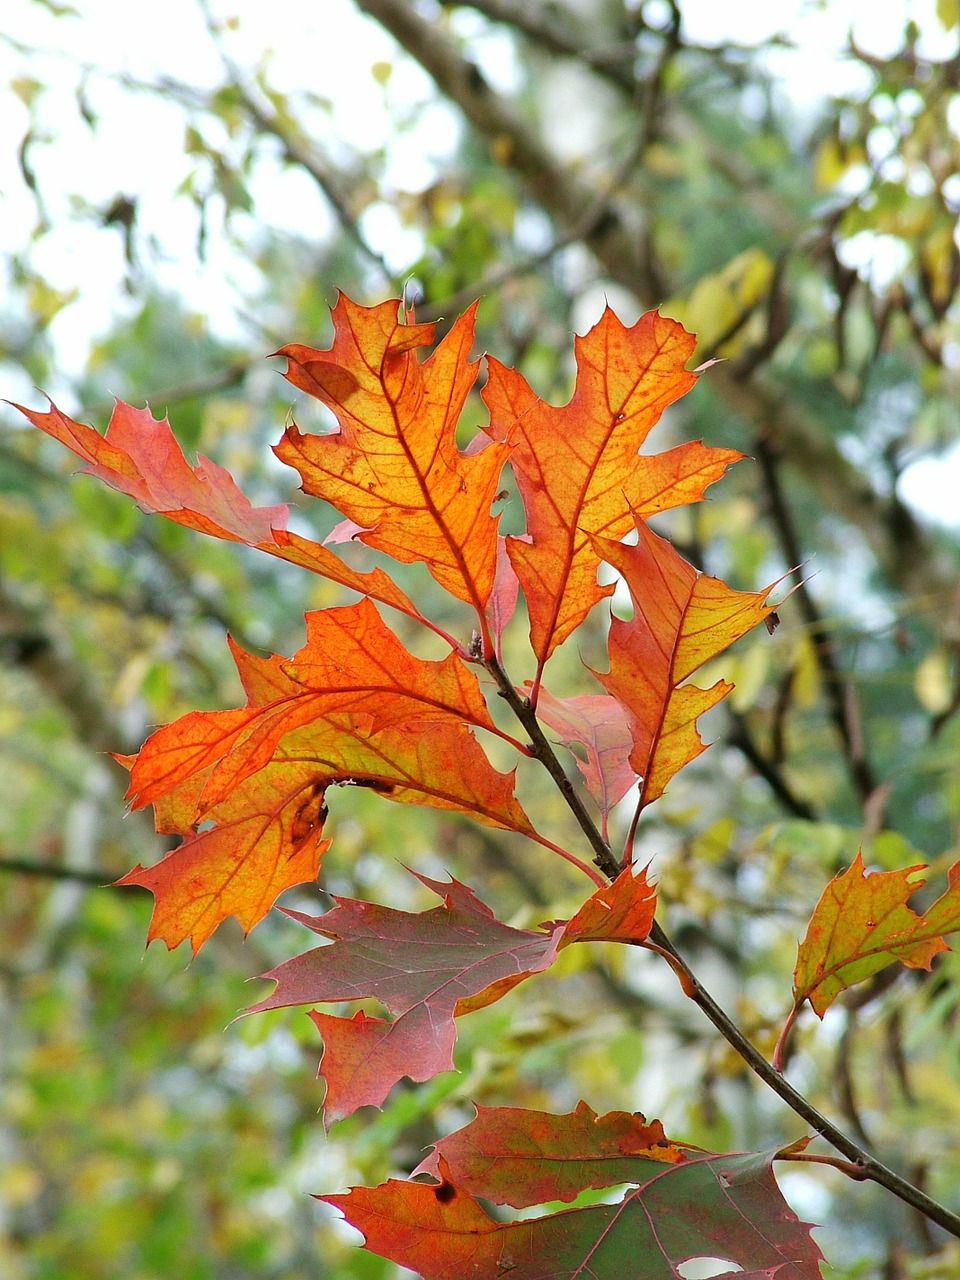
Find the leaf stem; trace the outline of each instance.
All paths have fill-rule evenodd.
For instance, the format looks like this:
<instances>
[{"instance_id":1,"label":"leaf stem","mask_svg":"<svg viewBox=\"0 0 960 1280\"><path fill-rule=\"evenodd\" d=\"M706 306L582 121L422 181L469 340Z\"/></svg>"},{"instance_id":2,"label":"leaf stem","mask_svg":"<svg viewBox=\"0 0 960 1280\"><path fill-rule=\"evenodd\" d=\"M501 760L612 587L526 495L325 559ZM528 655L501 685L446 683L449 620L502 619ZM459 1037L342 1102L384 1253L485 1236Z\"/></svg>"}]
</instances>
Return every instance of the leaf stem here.
<instances>
[{"instance_id":1,"label":"leaf stem","mask_svg":"<svg viewBox=\"0 0 960 1280\"><path fill-rule=\"evenodd\" d=\"M492 655L483 658L483 665L497 683L498 690L530 738L531 754L544 765L588 840L594 852L594 863L607 878L613 881L622 869L583 803L546 736L535 713L528 700L518 693L497 658Z\"/></svg>"},{"instance_id":2,"label":"leaf stem","mask_svg":"<svg viewBox=\"0 0 960 1280\"><path fill-rule=\"evenodd\" d=\"M800 1005L795 1003L778 1037L771 1062L777 1071L782 1072L784 1068L784 1057L788 1037L793 1027L801 1007L802 1001Z\"/></svg>"},{"instance_id":3,"label":"leaf stem","mask_svg":"<svg viewBox=\"0 0 960 1280\"><path fill-rule=\"evenodd\" d=\"M830 1166L838 1169L853 1180L862 1181L868 1180L868 1176L861 1166L841 1158L828 1155L799 1152L795 1153L778 1153L774 1158L782 1161L815 1163Z\"/></svg>"}]
</instances>

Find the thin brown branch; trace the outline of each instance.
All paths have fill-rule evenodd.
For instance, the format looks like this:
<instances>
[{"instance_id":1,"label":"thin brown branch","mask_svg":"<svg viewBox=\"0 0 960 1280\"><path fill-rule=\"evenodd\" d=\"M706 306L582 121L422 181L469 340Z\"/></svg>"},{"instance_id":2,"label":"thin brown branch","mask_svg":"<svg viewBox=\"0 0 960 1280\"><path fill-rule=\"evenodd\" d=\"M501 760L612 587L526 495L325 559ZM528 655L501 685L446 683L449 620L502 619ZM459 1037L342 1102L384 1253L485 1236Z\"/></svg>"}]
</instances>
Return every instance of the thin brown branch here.
<instances>
[{"instance_id":1,"label":"thin brown branch","mask_svg":"<svg viewBox=\"0 0 960 1280\"><path fill-rule=\"evenodd\" d=\"M863 1172L864 1178L874 1181L956 1237L960 1239L960 1215L953 1213L872 1156L812 1105L756 1048L701 984L659 923L654 921L648 940L649 947L671 958L670 963L681 982L682 989L739 1055L750 1070L831 1145ZM502 666L492 657L483 664L496 681L500 693L530 736L534 754L546 767L594 850L596 865L612 879L619 873L620 868L570 781L526 700L515 690Z\"/></svg>"},{"instance_id":2,"label":"thin brown branch","mask_svg":"<svg viewBox=\"0 0 960 1280\"><path fill-rule=\"evenodd\" d=\"M166 387L143 396L146 401L159 411L172 404L195 398L202 398L239 385L253 364L254 357L238 357L219 369L194 379ZM113 401L88 406L86 412L93 417L109 413L113 407Z\"/></svg>"},{"instance_id":3,"label":"thin brown branch","mask_svg":"<svg viewBox=\"0 0 960 1280\"><path fill-rule=\"evenodd\" d=\"M751 734L745 717L735 712L730 712L731 729L730 744L738 749L759 776L763 778L784 810L795 817L816 822L818 815L814 807L805 800L795 794L775 761L769 758L760 750Z\"/></svg>"},{"instance_id":4,"label":"thin brown branch","mask_svg":"<svg viewBox=\"0 0 960 1280\"><path fill-rule=\"evenodd\" d=\"M119 888L112 881L109 873L81 868L73 868L41 859L26 857L10 857L0 856L0 873L8 873L77 883L99 888ZM119 871L113 880L118 879L123 873Z\"/></svg>"},{"instance_id":5,"label":"thin brown branch","mask_svg":"<svg viewBox=\"0 0 960 1280\"><path fill-rule=\"evenodd\" d=\"M496 681L499 694L507 703L530 737L532 753L544 766L560 792L594 852L594 861L599 870L611 880L617 877L621 869L607 844L563 767L527 700L517 692L499 661L493 655L484 660L484 666Z\"/></svg>"},{"instance_id":6,"label":"thin brown branch","mask_svg":"<svg viewBox=\"0 0 960 1280\"><path fill-rule=\"evenodd\" d=\"M686 971L692 992L690 997L754 1073L798 1115L857 1167L862 1169L864 1178L875 1182L940 1226L951 1235L960 1238L960 1215L952 1212L868 1153L819 1111L776 1070L716 1003L695 977L660 926L655 921L650 939L664 950L670 951Z\"/></svg>"},{"instance_id":7,"label":"thin brown branch","mask_svg":"<svg viewBox=\"0 0 960 1280\"><path fill-rule=\"evenodd\" d=\"M796 589L798 603L813 643L824 686L830 719L843 745L846 763L854 789L861 803L865 805L876 790L877 782L866 754L856 698L852 689L841 673L831 638L807 582L801 579ZM794 565L802 564L804 556L780 478L777 455L768 435L765 431L757 440L755 450L766 490L772 518L787 562Z\"/></svg>"}]
</instances>

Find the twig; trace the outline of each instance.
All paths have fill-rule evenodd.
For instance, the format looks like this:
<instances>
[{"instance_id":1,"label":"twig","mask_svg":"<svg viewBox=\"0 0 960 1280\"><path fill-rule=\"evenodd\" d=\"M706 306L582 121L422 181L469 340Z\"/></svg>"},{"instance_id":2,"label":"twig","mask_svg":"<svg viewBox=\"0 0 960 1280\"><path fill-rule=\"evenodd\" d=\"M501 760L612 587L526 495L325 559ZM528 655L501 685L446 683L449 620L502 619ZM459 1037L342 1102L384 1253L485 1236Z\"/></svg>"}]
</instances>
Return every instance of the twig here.
<instances>
[{"instance_id":1,"label":"twig","mask_svg":"<svg viewBox=\"0 0 960 1280\"><path fill-rule=\"evenodd\" d=\"M99 888L119 888L111 880L109 873L79 868L74 868L43 860L24 857L0 857L0 872L19 874L84 884ZM112 879L118 879L122 872Z\"/></svg>"},{"instance_id":2,"label":"twig","mask_svg":"<svg viewBox=\"0 0 960 1280\"><path fill-rule=\"evenodd\" d=\"M783 808L793 816L815 822L818 816L814 807L794 793L776 764L761 752L751 735L745 717L735 712L729 712L731 726L730 743L739 750L754 769L768 784Z\"/></svg>"},{"instance_id":3,"label":"twig","mask_svg":"<svg viewBox=\"0 0 960 1280\"><path fill-rule=\"evenodd\" d=\"M857 705L852 691L840 672L824 621L806 582L802 578L796 588L799 606L812 638L826 693L830 718L843 745L848 770L856 793L861 803L865 805L876 789L877 782L865 751ZM803 563L803 554L780 480L776 455L768 435L765 431L757 438L755 451L767 492L771 513L787 562L796 565Z\"/></svg>"},{"instance_id":4,"label":"twig","mask_svg":"<svg viewBox=\"0 0 960 1280\"><path fill-rule=\"evenodd\" d=\"M756 1048L701 984L659 923L654 921L646 946L668 957L685 993L700 1009L751 1070L797 1114L863 1173L863 1177L877 1183L956 1237L960 1239L960 1216L952 1212L872 1156L812 1105ZM530 736L534 755L544 764L577 820L595 853L595 864L612 880L619 873L620 867L573 787L531 708L512 685L506 672L495 658L486 658L483 664L497 682L500 693Z\"/></svg>"}]
</instances>

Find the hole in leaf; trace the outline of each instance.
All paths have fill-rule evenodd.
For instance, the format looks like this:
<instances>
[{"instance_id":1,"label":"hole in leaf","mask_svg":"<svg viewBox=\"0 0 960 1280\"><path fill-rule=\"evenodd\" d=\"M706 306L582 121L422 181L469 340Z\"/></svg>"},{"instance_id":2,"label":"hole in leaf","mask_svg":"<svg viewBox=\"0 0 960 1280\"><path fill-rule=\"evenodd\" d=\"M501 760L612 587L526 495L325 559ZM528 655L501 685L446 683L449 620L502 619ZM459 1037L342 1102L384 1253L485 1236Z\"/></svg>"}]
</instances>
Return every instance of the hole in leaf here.
<instances>
[{"instance_id":1,"label":"hole in leaf","mask_svg":"<svg viewBox=\"0 0 960 1280\"><path fill-rule=\"evenodd\" d=\"M677 1272L685 1280L710 1280L710 1278L743 1271L742 1267L735 1263L714 1256L702 1256L690 1259L677 1266Z\"/></svg>"}]
</instances>

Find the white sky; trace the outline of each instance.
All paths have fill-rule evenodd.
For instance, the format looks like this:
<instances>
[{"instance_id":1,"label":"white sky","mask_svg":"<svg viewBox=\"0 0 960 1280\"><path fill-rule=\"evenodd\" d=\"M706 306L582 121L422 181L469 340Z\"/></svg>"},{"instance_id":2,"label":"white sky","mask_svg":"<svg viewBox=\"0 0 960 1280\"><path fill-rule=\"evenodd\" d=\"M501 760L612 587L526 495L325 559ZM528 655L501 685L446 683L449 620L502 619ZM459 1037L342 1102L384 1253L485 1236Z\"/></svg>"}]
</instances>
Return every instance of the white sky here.
<instances>
[{"instance_id":1,"label":"white sky","mask_svg":"<svg viewBox=\"0 0 960 1280\"><path fill-rule=\"evenodd\" d=\"M236 290L256 288L257 273L211 229L206 266L198 270L195 255L196 218L189 201L169 198L190 167L183 153L183 118L180 108L91 81L90 98L101 119L94 135L79 117L76 104L77 67L85 63L148 80L164 75L202 86L218 82L219 64L194 0L147 4L121 0L74 0L84 17L54 19L38 2L6 0L3 31L7 38L54 51L33 72L48 87L42 110L54 141L30 152L56 229L33 247L32 264L58 288L79 288L79 299L57 317L51 330L61 367L70 375L82 370L90 341L131 305L122 290L124 271L120 236L69 220L66 193L81 190L93 207L106 207L119 192L138 195L140 229L155 235L163 251L154 273L164 285L210 317L216 330L234 335ZM397 134L391 109L431 98L431 86L421 71L400 59L382 28L358 15L350 0L288 0L281 6L256 0L212 1L217 17L238 16L230 48L241 65L250 66L269 51L271 82L288 90L309 90L330 100L329 115L318 112L313 121L335 158L389 144L388 184L412 191L428 184L436 172L434 164L455 142L457 124L452 111L438 105L425 127ZM854 89L853 69L833 55L851 28L859 43L881 54L896 48L907 15L913 16L938 55L951 45L934 17L935 0L830 0L826 5L803 0L763 4L758 0L683 0L686 30L697 40L754 42L778 30L789 30L799 49L771 54L772 67L793 100L812 105L821 87ZM9 250L26 243L36 212L18 171L17 152L27 113L8 90L0 113L0 246ZM309 177L267 164L255 188L258 211L264 222L315 237L329 224L329 214ZM902 494L928 515L960 526L960 446L944 459L915 466L904 478ZM390 209L382 205L365 216L364 231L398 270L417 250ZM30 71L10 46L0 42L0 85ZM395 63L391 79L382 89L370 71L379 60ZM3 394L28 395L29 387L17 386ZM501 63L509 79L507 47L503 44Z\"/></svg>"}]
</instances>

